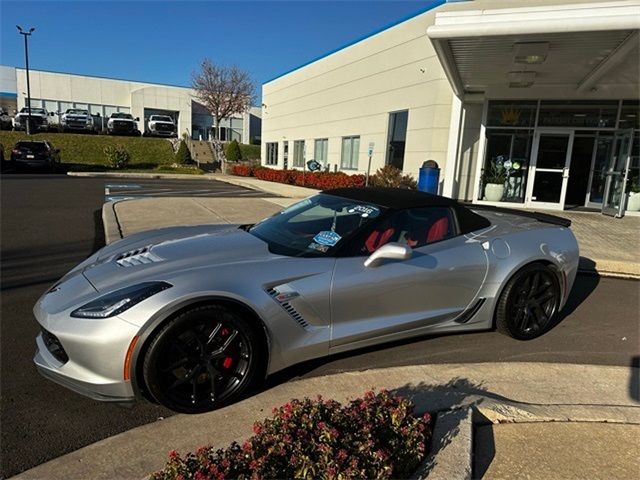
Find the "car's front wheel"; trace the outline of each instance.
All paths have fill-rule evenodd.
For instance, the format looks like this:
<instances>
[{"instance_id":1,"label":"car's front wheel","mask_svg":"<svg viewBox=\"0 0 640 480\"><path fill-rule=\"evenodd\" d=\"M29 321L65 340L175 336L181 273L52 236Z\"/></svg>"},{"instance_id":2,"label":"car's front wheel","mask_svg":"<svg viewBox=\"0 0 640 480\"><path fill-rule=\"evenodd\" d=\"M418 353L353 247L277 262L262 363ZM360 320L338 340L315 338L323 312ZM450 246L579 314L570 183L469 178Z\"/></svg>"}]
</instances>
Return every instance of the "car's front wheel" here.
<instances>
[{"instance_id":1,"label":"car's front wheel","mask_svg":"<svg viewBox=\"0 0 640 480\"><path fill-rule=\"evenodd\" d=\"M238 399L254 382L259 376L263 347L262 342L253 325L239 314L219 305L208 305L194 308L179 315L162 328L152 340L145 356L143 366L144 381L149 392L156 401L172 410L184 413L199 413L211 410Z\"/></svg>"},{"instance_id":2,"label":"car's front wheel","mask_svg":"<svg viewBox=\"0 0 640 480\"><path fill-rule=\"evenodd\" d=\"M539 263L534 263L526 266L517 272L507 283L499 299L496 311L496 327L499 331L519 340L530 340L543 334L552 326L560 304L560 289L558 279L554 272L548 267Z\"/></svg>"}]
</instances>

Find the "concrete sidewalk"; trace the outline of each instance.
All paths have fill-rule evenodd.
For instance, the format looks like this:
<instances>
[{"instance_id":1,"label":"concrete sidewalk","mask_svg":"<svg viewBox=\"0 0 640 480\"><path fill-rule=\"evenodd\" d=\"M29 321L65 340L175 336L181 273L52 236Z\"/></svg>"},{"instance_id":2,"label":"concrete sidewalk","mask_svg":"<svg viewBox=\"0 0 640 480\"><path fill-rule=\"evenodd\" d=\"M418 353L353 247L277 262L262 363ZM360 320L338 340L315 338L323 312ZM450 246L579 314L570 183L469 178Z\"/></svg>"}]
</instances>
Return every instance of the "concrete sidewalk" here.
<instances>
[{"instance_id":1,"label":"concrete sidewalk","mask_svg":"<svg viewBox=\"0 0 640 480\"><path fill-rule=\"evenodd\" d=\"M136 232L168 226L208 223L253 223L273 214L282 208L314 194L317 190L265 181L249 177L239 177L215 174L206 177L265 192L278 197L252 198L155 198L131 200L105 204L103 211L106 241L108 243ZM628 217L616 219L596 213L562 211L549 213L568 218L572 221L572 229L579 243L581 256L580 267L582 271L595 272L601 275L629 278L640 278L640 257L639 253L640 217Z\"/></svg>"},{"instance_id":2,"label":"concrete sidewalk","mask_svg":"<svg viewBox=\"0 0 640 480\"><path fill-rule=\"evenodd\" d=\"M638 368L562 364L518 363L482 363L415 366L352 372L282 383L233 405L202 415L178 415L116 435L34 468L15 477L21 479L58 479L81 478L105 479L140 478L164 465L169 450L175 449L182 453L207 445L222 447L250 436L253 422L269 417L272 409L292 399L319 394L342 401L359 396L369 388L384 388L413 400L418 413L472 407L483 423L508 422L525 426L537 421L539 442L550 441L556 433L551 422L579 421L590 423L588 431L596 437L600 422L616 423L626 435L631 435L640 423ZM575 463L572 445L552 452L555 462L569 466ZM447 478L462 478L457 469L468 468L461 464L450 466ZM440 442L450 441L458 434L456 430L447 432ZM496 457L503 438L496 433ZM500 455L512 458L509 452L500 447ZM630 463L636 457L632 452L628 456ZM456 461L472 461L470 456Z\"/></svg>"}]
</instances>

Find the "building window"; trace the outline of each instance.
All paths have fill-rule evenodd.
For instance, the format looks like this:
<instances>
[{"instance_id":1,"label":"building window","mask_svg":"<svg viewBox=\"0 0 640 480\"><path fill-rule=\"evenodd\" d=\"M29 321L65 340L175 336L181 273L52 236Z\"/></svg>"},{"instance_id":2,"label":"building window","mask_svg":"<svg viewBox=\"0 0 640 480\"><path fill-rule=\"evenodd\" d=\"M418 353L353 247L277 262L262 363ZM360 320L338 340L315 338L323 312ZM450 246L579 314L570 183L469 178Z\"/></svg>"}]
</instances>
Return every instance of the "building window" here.
<instances>
[{"instance_id":1,"label":"building window","mask_svg":"<svg viewBox=\"0 0 640 480\"><path fill-rule=\"evenodd\" d=\"M293 162L292 167L304 167L305 154L304 150L305 150L305 140L295 140L294 143L293 158Z\"/></svg>"},{"instance_id":2,"label":"building window","mask_svg":"<svg viewBox=\"0 0 640 480\"><path fill-rule=\"evenodd\" d=\"M328 139L315 139L314 155L314 159L322 165L326 165L328 153Z\"/></svg>"},{"instance_id":3,"label":"building window","mask_svg":"<svg viewBox=\"0 0 640 480\"><path fill-rule=\"evenodd\" d=\"M59 112L62 114L66 112L69 109L73 108L73 104L70 102L66 102L60 101L59 104Z\"/></svg>"},{"instance_id":4,"label":"building window","mask_svg":"<svg viewBox=\"0 0 640 480\"><path fill-rule=\"evenodd\" d=\"M57 113L58 111L58 103L57 101L45 100L44 103L44 108L50 113Z\"/></svg>"},{"instance_id":5,"label":"building window","mask_svg":"<svg viewBox=\"0 0 640 480\"><path fill-rule=\"evenodd\" d=\"M278 142L267 142L266 145L266 165L278 165Z\"/></svg>"},{"instance_id":6,"label":"building window","mask_svg":"<svg viewBox=\"0 0 640 480\"><path fill-rule=\"evenodd\" d=\"M287 141L283 141L283 167L284 169L288 169L288 164L289 146L289 142Z\"/></svg>"},{"instance_id":7,"label":"building window","mask_svg":"<svg viewBox=\"0 0 640 480\"><path fill-rule=\"evenodd\" d=\"M88 108L88 104L84 103L77 103L77 101L74 105L74 108L79 109L87 110Z\"/></svg>"},{"instance_id":8,"label":"building window","mask_svg":"<svg viewBox=\"0 0 640 480\"><path fill-rule=\"evenodd\" d=\"M407 126L408 122L408 111L404 111L394 112L389 114L388 136L386 158L386 164L391 165L401 170L403 169L405 150Z\"/></svg>"},{"instance_id":9,"label":"building window","mask_svg":"<svg viewBox=\"0 0 640 480\"><path fill-rule=\"evenodd\" d=\"M107 118L109 118L112 114L117 112L118 111L117 107L111 106L106 106L104 107L105 115L103 115Z\"/></svg>"},{"instance_id":10,"label":"building window","mask_svg":"<svg viewBox=\"0 0 640 480\"><path fill-rule=\"evenodd\" d=\"M360 136L352 136L350 137L343 137L342 140L341 167L341 169L354 170L358 170L358 157L360 142Z\"/></svg>"},{"instance_id":11,"label":"building window","mask_svg":"<svg viewBox=\"0 0 640 480\"><path fill-rule=\"evenodd\" d=\"M618 101L566 101L558 100L546 101L542 100L540 105L540 109L538 121L538 126L545 127L593 128L600 128L615 127L618 105Z\"/></svg>"},{"instance_id":12,"label":"building window","mask_svg":"<svg viewBox=\"0 0 640 480\"><path fill-rule=\"evenodd\" d=\"M128 107L118 107L118 112L125 113L130 113L130 108Z\"/></svg>"},{"instance_id":13,"label":"building window","mask_svg":"<svg viewBox=\"0 0 640 480\"><path fill-rule=\"evenodd\" d=\"M535 123L536 112L537 108L537 101L490 101L487 116L487 126L498 127L533 127Z\"/></svg>"},{"instance_id":14,"label":"building window","mask_svg":"<svg viewBox=\"0 0 640 480\"><path fill-rule=\"evenodd\" d=\"M628 128L640 129L640 102L636 100L627 100L622 103L618 128L623 129L630 129Z\"/></svg>"},{"instance_id":15,"label":"building window","mask_svg":"<svg viewBox=\"0 0 640 480\"><path fill-rule=\"evenodd\" d=\"M512 130L486 129L486 148L485 161L481 173L481 187L478 199L483 200L523 203L525 198L527 179L533 136L533 132L529 130ZM496 191L500 191L500 198L496 199Z\"/></svg>"}]
</instances>

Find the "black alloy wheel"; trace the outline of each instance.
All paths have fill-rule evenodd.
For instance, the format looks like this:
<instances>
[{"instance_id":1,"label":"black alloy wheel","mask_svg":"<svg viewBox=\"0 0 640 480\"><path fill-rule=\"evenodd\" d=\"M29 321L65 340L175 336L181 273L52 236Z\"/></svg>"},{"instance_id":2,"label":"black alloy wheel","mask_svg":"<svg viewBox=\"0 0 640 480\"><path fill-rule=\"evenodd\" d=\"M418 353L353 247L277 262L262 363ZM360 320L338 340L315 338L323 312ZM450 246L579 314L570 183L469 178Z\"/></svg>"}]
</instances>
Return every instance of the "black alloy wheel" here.
<instances>
[{"instance_id":1,"label":"black alloy wheel","mask_svg":"<svg viewBox=\"0 0 640 480\"><path fill-rule=\"evenodd\" d=\"M517 339L526 340L535 338L546 332L552 325L560 303L560 290L557 276L552 270L544 265L536 263L527 266L520 270L510 279L500 297L496 312L496 326L498 330Z\"/></svg>"},{"instance_id":2,"label":"black alloy wheel","mask_svg":"<svg viewBox=\"0 0 640 480\"><path fill-rule=\"evenodd\" d=\"M191 309L171 320L153 339L145 356L143 367L143 374L146 385L153 398L166 407L182 413L199 413L212 410L237 399L258 377L258 360L262 354L260 338L250 324L236 313L215 304Z\"/></svg>"}]
</instances>

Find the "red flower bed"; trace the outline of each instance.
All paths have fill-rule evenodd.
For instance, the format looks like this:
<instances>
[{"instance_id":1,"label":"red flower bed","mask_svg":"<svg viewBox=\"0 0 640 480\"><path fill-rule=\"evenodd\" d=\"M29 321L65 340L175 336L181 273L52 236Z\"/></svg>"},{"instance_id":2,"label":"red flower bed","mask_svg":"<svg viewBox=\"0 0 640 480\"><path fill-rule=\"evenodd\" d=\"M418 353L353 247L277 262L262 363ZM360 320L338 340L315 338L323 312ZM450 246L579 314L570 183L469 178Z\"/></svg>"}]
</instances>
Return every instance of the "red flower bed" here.
<instances>
[{"instance_id":1,"label":"red flower bed","mask_svg":"<svg viewBox=\"0 0 640 480\"><path fill-rule=\"evenodd\" d=\"M167 467L151 476L152 480L194 479L198 480L300 478L309 479L374 479L407 478L411 476L425 456L431 434L430 415L413 416L413 404L408 400L382 391L377 394L370 392L344 406L333 400L316 399L294 400L273 411L274 417L254 424L254 435L241 445L234 443L225 449L201 448L182 457L175 451L170 452Z\"/></svg>"},{"instance_id":2,"label":"red flower bed","mask_svg":"<svg viewBox=\"0 0 640 480\"><path fill-rule=\"evenodd\" d=\"M232 168L232 174L240 176L252 176L259 179L269 181L307 187L322 190L345 187L357 187L364 186L365 182L365 176L360 174L348 175L342 172L305 172L298 170L279 170L258 166L253 166L239 165Z\"/></svg>"}]
</instances>

